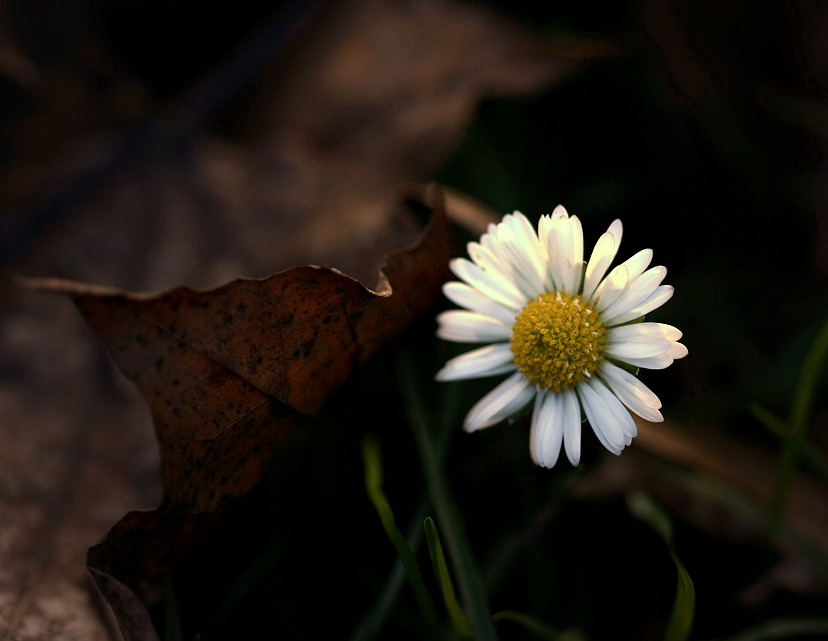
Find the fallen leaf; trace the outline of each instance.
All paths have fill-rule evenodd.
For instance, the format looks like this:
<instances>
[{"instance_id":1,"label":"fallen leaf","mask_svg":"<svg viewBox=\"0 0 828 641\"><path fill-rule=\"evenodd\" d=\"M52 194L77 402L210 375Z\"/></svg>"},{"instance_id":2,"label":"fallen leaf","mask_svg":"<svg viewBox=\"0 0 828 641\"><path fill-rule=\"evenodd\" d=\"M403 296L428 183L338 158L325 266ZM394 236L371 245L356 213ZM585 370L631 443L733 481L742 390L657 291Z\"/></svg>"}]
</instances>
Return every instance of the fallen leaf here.
<instances>
[{"instance_id":1,"label":"fallen leaf","mask_svg":"<svg viewBox=\"0 0 828 641\"><path fill-rule=\"evenodd\" d=\"M129 294L115 289L52 279L25 281L40 291L69 294L122 370L138 387L152 409L161 453L164 500L156 510L126 514L102 543L90 549L88 563L95 580L115 612L126 640L154 638L147 609L158 601L158 581L169 572L171 562L218 523L233 500L252 490L279 443L389 337L395 334L432 305L447 274L447 263L455 249L439 191L435 187L428 196L434 215L419 245L389 256L376 292L332 268L298 267L259 280L239 279L214 290L198 292L183 287L158 295Z\"/></svg>"}]
</instances>

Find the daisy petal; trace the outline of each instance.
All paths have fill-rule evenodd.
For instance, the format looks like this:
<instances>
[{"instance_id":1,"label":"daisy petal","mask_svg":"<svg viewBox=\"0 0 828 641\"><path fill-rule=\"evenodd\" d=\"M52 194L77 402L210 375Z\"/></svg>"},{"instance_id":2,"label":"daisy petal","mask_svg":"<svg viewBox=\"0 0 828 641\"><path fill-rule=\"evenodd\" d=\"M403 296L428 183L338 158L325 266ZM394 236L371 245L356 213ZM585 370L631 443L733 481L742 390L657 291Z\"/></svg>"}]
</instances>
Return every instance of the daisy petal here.
<instances>
[{"instance_id":1,"label":"daisy petal","mask_svg":"<svg viewBox=\"0 0 828 641\"><path fill-rule=\"evenodd\" d=\"M658 370L656 369L664 369L672 364L674 360L667 352L653 356L641 358L635 358L629 357L621 359L625 362L635 367Z\"/></svg>"},{"instance_id":2,"label":"daisy petal","mask_svg":"<svg viewBox=\"0 0 828 641\"><path fill-rule=\"evenodd\" d=\"M631 441L637 434L637 428L630 414L620 401L604 383L598 379L594 378L590 382L592 387L602 399L617 421L619 426L625 437L626 444L629 445Z\"/></svg>"},{"instance_id":3,"label":"daisy petal","mask_svg":"<svg viewBox=\"0 0 828 641\"><path fill-rule=\"evenodd\" d=\"M503 262L502 276L519 290L528 298L533 298L543 290L543 276L538 274L538 270L527 254L527 248L522 246L522 241L515 233L515 228L520 233L520 227L513 228L512 223L513 216L507 215L504 220L486 242Z\"/></svg>"},{"instance_id":4,"label":"daisy petal","mask_svg":"<svg viewBox=\"0 0 828 641\"><path fill-rule=\"evenodd\" d=\"M591 379L586 382L578 385L576 389L588 421L597 437L604 447L615 454L620 454L626 444L625 435L614 413L607 405L602 396L596 391L595 384L604 387L600 381Z\"/></svg>"},{"instance_id":5,"label":"daisy petal","mask_svg":"<svg viewBox=\"0 0 828 641\"><path fill-rule=\"evenodd\" d=\"M472 242L467 243L467 252L472 261L482 269L490 274L504 277L509 274L510 269L507 261L503 260L490 249L480 243Z\"/></svg>"},{"instance_id":6,"label":"daisy petal","mask_svg":"<svg viewBox=\"0 0 828 641\"><path fill-rule=\"evenodd\" d=\"M538 233L539 246L545 260L548 260L548 251L549 237L552 232L554 226L551 215L544 215L539 218Z\"/></svg>"},{"instance_id":7,"label":"daisy petal","mask_svg":"<svg viewBox=\"0 0 828 641\"><path fill-rule=\"evenodd\" d=\"M464 422L464 429L469 432L496 424L519 409L531 400L536 391L523 374L516 371L514 374L502 382L473 406L469 412Z\"/></svg>"},{"instance_id":8,"label":"daisy petal","mask_svg":"<svg viewBox=\"0 0 828 641\"><path fill-rule=\"evenodd\" d=\"M661 406L661 402L651 390L633 375L605 360L600 367L599 374L619 400L631 410L643 418L652 422L662 422L663 418L658 410Z\"/></svg>"},{"instance_id":9,"label":"daisy petal","mask_svg":"<svg viewBox=\"0 0 828 641\"><path fill-rule=\"evenodd\" d=\"M550 468L554 466L559 456L563 438L563 424L560 420L560 407L561 403L559 395L551 392L547 392L543 402L537 410L535 439L533 447L540 466Z\"/></svg>"},{"instance_id":10,"label":"daisy petal","mask_svg":"<svg viewBox=\"0 0 828 641\"><path fill-rule=\"evenodd\" d=\"M653 256L653 251L650 249L644 249L634 255L622 263L627 266L629 273L629 277L631 281L641 275L649 265Z\"/></svg>"},{"instance_id":11,"label":"daisy petal","mask_svg":"<svg viewBox=\"0 0 828 641\"><path fill-rule=\"evenodd\" d=\"M545 277L544 266L541 262L539 257L535 258L534 254L537 250L537 240L528 240L519 238L509 226L505 226L500 230L499 239L502 247L509 259L510 264L514 267L523 280L518 282L519 288L529 296L534 297L542 291ZM524 280L527 288L520 287Z\"/></svg>"},{"instance_id":12,"label":"daisy petal","mask_svg":"<svg viewBox=\"0 0 828 641\"><path fill-rule=\"evenodd\" d=\"M439 381L460 380L491 376L512 371L517 369L511 349L510 343L497 343L468 352L449 360L441 370L436 374L435 379Z\"/></svg>"},{"instance_id":13,"label":"daisy petal","mask_svg":"<svg viewBox=\"0 0 828 641\"><path fill-rule=\"evenodd\" d=\"M605 326L609 327L622 324L641 317L664 304L672 297L674 291L672 286L666 285L661 285L642 303L636 308L613 317L606 315L603 316Z\"/></svg>"},{"instance_id":14,"label":"daisy petal","mask_svg":"<svg viewBox=\"0 0 828 641\"><path fill-rule=\"evenodd\" d=\"M445 296L454 303L469 310L494 318L510 325L514 323L515 318L520 310L513 308L508 308L493 300L478 290L464 283L456 281L451 281L443 284L443 291Z\"/></svg>"},{"instance_id":15,"label":"daisy petal","mask_svg":"<svg viewBox=\"0 0 828 641\"><path fill-rule=\"evenodd\" d=\"M492 274L488 273L472 262L461 257L450 261L449 265L452 271L462 280L493 300L511 308L522 309L528 301L527 297L520 292L513 284Z\"/></svg>"},{"instance_id":16,"label":"daisy petal","mask_svg":"<svg viewBox=\"0 0 828 641\"><path fill-rule=\"evenodd\" d=\"M646 337L663 338L669 341L673 342L681 338L682 334L677 328L666 324L650 322L641 322L636 324L614 327L608 330L607 335L608 342L620 342L628 340L635 340L641 337Z\"/></svg>"},{"instance_id":17,"label":"daisy petal","mask_svg":"<svg viewBox=\"0 0 828 641\"><path fill-rule=\"evenodd\" d=\"M682 332L673 326L667 324L657 323L665 332L665 338L671 341L675 342L683 336Z\"/></svg>"},{"instance_id":18,"label":"daisy petal","mask_svg":"<svg viewBox=\"0 0 828 641\"><path fill-rule=\"evenodd\" d=\"M512 262L506 246L489 235L485 235L481 240L483 244L471 242L467 244L467 251L474 262L489 275L503 282L510 283L525 296L532 297L536 295L536 288L530 283L519 269ZM498 247L493 247L496 242Z\"/></svg>"},{"instance_id":19,"label":"daisy petal","mask_svg":"<svg viewBox=\"0 0 828 641\"><path fill-rule=\"evenodd\" d=\"M541 407L548 393L545 391L538 391L535 398L530 426L530 455L533 461L536 465L540 465L540 462L538 458L539 447L537 447L536 439L538 435L537 425L537 421Z\"/></svg>"},{"instance_id":20,"label":"daisy petal","mask_svg":"<svg viewBox=\"0 0 828 641\"><path fill-rule=\"evenodd\" d=\"M616 240L616 244L619 248L621 243L623 232L623 227L620 219L616 219L609 225L608 232L613 234Z\"/></svg>"},{"instance_id":21,"label":"daisy petal","mask_svg":"<svg viewBox=\"0 0 828 641\"><path fill-rule=\"evenodd\" d=\"M437 315L438 326L437 336L443 339L458 342L480 342L505 341L511 338L512 329L509 325L488 316L474 312L459 310L450 310Z\"/></svg>"},{"instance_id":22,"label":"daisy petal","mask_svg":"<svg viewBox=\"0 0 828 641\"><path fill-rule=\"evenodd\" d=\"M610 356L626 361L630 358L645 358L665 353L671 348L671 342L666 339L656 337L644 336L639 336L634 338L619 342L608 343L605 348L605 353Z\"/></svg>"},{"instance_id":23,"label":"daisy petal","mask_svg":"<svg viewBox=\"0 0 828 641\"><path fill-rule=\"evenodd\" d=\"M558 286L558 289L571 295L575 293L575 270L581 264L575 265L575 250L576 240L574 236L574 230L569 218L562 216L556 222L553 235L554 245L554 250L550 250L550 267L554 264L553 278Z\"/></svg>"},{"instance_id":24,"label":"daisy petal","mask_svg":"<svg viewBox=\"0 0 828 641\"><path fill-rule=\"evenodd\" d=\"M587 299L591 298L613 260L620 245L622 229L620 220L616 220L610 227L599 239L594 248L587 264L582 295Z\"/></svg>"},{"instance_id":25,"label":"daisy petal","mask_svg":"<svg viewBox=\"0 0 828 641\"><path fill-rule=\"evenodd\" d=\"M667 271L662 265L649 270L634 279L630 278L626 289L622 295L612 304L604 308L604 313L607 319L618 315L636 308L644 302L655 290L665 278Z\"/></svg>"},{"instance_id":26,"label":"daisy petal","mask_svg":"<svg viewBox=\"0 0 828 641\"><path fill-rule=\"evenodd\" d=\"M614 302L623 294L628 282L628 273L625 265L619 265L611 271L598 287L593 297L597 309L602 312Z\"/></svg>"},{"instance_id":27,"label":"daisy petal","mask_svg":"<svg viewBox=\"0 0 828 641\"><path fill-rule=\"evenodd\" d=\"M581 281L584 271L584 231L577 216L569 216L569 226L572 232L572 264L570 268L569 279L569 294L576 294L580 291L581 285Z\"/></svg>"},{"instance_id":28,"label":"daisy petal","mask_svg":"<svg viewBox=\"0 0 828 641\"><path fill-rule=\"evenodd\" d=\"M513 212L513 219L512 228L515 235L530 254L529 258L533 263L538 274L543 275L545 272L546 261L541 248L538 236L531 222L519 211Z\"/></svg>"},{"instance_id":29,"label":"daisy petal","mask_svg":"<svg viewBox=\"0 0 828 641\"><path fill-rule=\"evenodd\" d=\"M583 229L580 221L577 216L573 215L569 220L572 232L573 244L573 255L574 261L579 267L583 263L584 257ZM578 275L580 280L580 272Z\"/></svg>"},{"instance_id":30,"label":"daisy petal","mask_svg":"<svg viewBox=\"0 0 828 641\"><path fill-rule=\"evenodd\" d=\"M684 357L688 354L688 350L683 344L678 342L674 342L671 347L667 353L671 358L675 359L679 359Z\"/></svg>"},{"instance_id":31,"label":"daisy petal","mask_svg":"<svg viewBox=\"0 0 828 641\"><path fill-rule=\"evenodd\" d=\"M562 217L564 218L568 217L568 213L565 207L559 204L555 208L550 216L553 224L557 222L558 219Z\"/></svg>"},{"instance_id":32,"label":"daisy petal","mask_svg":"<svg viewBox=\"0 0 828 641\"><path fill-rule=\"evenodd\" d=\"M579 465L581 450L581 412L576 393L572 390L568 390L560 393L562 409L560 419L563 426L563 434L566 454L568 459L573 466Z\"/></svg>"}]
</instances>

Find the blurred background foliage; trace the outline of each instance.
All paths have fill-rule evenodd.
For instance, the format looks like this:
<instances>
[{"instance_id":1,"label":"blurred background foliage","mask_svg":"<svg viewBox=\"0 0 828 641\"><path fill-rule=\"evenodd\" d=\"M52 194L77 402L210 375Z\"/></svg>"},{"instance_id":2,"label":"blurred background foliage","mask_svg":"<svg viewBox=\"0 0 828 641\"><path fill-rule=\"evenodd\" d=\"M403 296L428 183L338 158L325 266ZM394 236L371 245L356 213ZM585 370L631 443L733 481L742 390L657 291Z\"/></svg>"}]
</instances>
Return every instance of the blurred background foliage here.
<instances>
[{"instance_id":1,"label":"blurred background foliage","mask_svg":"<svg viewBox=\"0 0 828 641\"><path fill-rule=\"evenodd\" d=\"M434 317L423 318L338 391L308 429L290 437L257 490L234 507L232 517L180 559L154 617L163 638L348 638L384 591L395 556L364 490L359 440L370 431L378 436L386 466L385 490L402 532L420 523L425 487L398 380L397 352L412 349L433 422L458 432L446 456L450 479L493 609L526 612L561 630L578 630L587 639L663 639L675 591L675 567L658 536L629 512L624 496L645 489L665 505L675 528L675 549L696 585L697 615L691 639L726 639L760 625L754 639L773 638L767 623L783 617L807 631L796 638L824 638L809 621L828 612L828 494L825 478L803 477L790 489L799 520L790 521L815 547L794 545L767 519L780 441L747 410L757 402L786 421L804 358L828 314L828 173L828 6L803 0L740 1L678 0L447 3L424 2L281 3L276 7L241 1L210 6L183 0L0 0L0 215L4 262L19 270L148 288L177 285L176 277L201 287L225 276L259 276L290 265L302 253L282 242L271 262L238 262L198 279L199 264L151 278L144 262L108 267L85 254L88 238L54 257L58 245L122 167L156 167L160 158L193 158L205 137L236 149L256 149L267 136L263 112L291 63L319 55L296 33L313 33L330 13L409 13L440 5L491 15L527 40L564 48L577 35L608 43L604 54L537 92L484 98L462 136L445 133L447 157L406 168L408 180L434 179L502 215L518 208L534 220L560 203L582 219L589 247L616 217L625 223L621 258L651 246L677 294L654 318L682 329L690 355L666 371L640 375L665 403L664 446L642 435L619 459L612 459L585 433L582 466L539 470L529 461L526 419L469 436L460 434L460 421L471 404L494 385L489 379L448 386L431 382L433 373L458 349L433 339ZM378 638L427 638L411 592L404 588ZM821 376L805 437L818 451L828 452L828 394ZM342 243L329 263L346 271L349 249L372 256L353 262L369 274L380 258L377 246ZM14 638L48 638L26 635L20 601L0 607ZM129 395L97 355L91 368L118 394ZM509 620L496 624L502 639L536 638ZM153 505L156 487L123 498L124 508ZM2 368L4 382L29 373L20 354ZM348 241L352 219L318 218ZM263 235L298 223L275 212ZM370 125L370 112L330 145ZM419 60L413 56L400 78L417 77ZM16 309L18 295L4 290L5 310ZM459 245L479 234L457 225ZM35 455L21 463L20 477L38 463ZM431 569L423 542L418 553L424 571ZM263 33L273 50L256 49ZM410 227L389 237L400 245ZM277 79L261 82L262 68ZM315 222L309 206L302 224Z\"/></svg>"}]
</instances>

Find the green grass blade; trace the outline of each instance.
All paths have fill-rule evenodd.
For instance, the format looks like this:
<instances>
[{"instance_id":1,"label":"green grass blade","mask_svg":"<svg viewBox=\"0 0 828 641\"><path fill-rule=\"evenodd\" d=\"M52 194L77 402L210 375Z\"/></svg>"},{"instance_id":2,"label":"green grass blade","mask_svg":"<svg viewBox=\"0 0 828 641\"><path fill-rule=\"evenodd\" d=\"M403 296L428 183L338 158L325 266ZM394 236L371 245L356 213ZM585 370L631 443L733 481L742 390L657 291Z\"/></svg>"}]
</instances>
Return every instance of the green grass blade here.
<instances>
[{"instance_id":1,"label":"green grass blade","mask_svg":"<svg viewBox=\"0 0 828 641\"><path fill-rule=\"evenodd\" d=\"M783 439L789 438L791 434L791 427L761 405L752 402L747 408L756 419L777 436Z\"/></svg>"},{"instance_id":2,"label":"green grass blade","mask_svg":"<svg viewBox=\"0 0 828 641\"><path fill-rule=\"evenodd\" d=\"M374 606L362 618L350 637L350 641L370 641L379 633L397 601L402 586L406 579L405 569L402 560L398 557ZM444 391L443 406L440 413L440 431L436 447L438 462L442 463L450 441L454 433L453 426L458 419L458 411L461 386L458 382L449 382L441 387ZM420 504L409 526L406 538L415 555L424 535L423 522L428 513L429 505L425 498Z\"/></svg>"},{"instance_id":3,"label":"green grass blade","mask_svg":"<svg viewBox=\"0 0 828 641\"><path fill-rule=\"evenodd\" d=\"M691 577L677 555L671 543L667 546L678 571L676 594L673 608L665 636L665 641L686 641L689 637L693 624L695 609L695 591Z\"/></svg>"},{"instance_id":4,"label":"green grass blade","mask_svg":"<svg viewBox=\"0 0 828 641\"><path fill-rule=\"evenodd\" d=\"M398 556L391 570L381 593L374 606L363 617L349 638L350 641L369 641L375 638L382 628L395 605L402 587L406 580L406 572L402 560ZM428 503L424 498L418 507L408 531L406 538L415 555L424 535L421 524L428 512Z\"/></svg>"},{"instance_id":5,"label":"green grass blade","mask_svg":"<svg viewBox=\"0 0 828 641\"><path fill-rule=\"evenodd\" d=\"M473 632L469 622L462 608L457 600L453 584L450 577L440 541L433 520L430 516L424 520L424 527L435 574L440 585L446 607L456 631L461 638L473 639Z\"/></svg>"},{"instance_id":6,"label":"green grass blade","mask_svg":"<svg viewBox=\"0 0 828 641\"><path fill-rule=\"evenodd\" d=\"M790 418L787 424L762 407L755 404L749 407L751 414L782 439L782 446L773 501L774 514L773 529L778 528L781 522L792 479L797 466L798 459L803 458L810 463L813 468L824 476L828 473L828 466L822 456L804 442L804 436L811 419L815 392L828 357L828 320L826 320L810 349L803 364L791 409Z\"/></svg>"},{"instance_id":7,"label":"green grass blade","mask_svg":"<svg viewBox=\"0 0 828 641\"><path fill-rule=\"evenodd\" d=\"M827 319L810 349L802 368L791 411L790 426L794 435L802 435L808 426L812 409L815 391L822 371L828 358L828 321Z\"/></svg>"},{"instance_id":8,"label":"green grass blade","mask_svg":"<svg viewBox=\"0 0 828 641\"><path fill-rule=\"evenodd\" d=\"M640 492L629 497L628 503L630 511L638 518L648 524L663 538L676 567L678 576L674 605L665 635L665 641L685 641L689 636L693 622L695 610L695 592L692 579L676 553L673 542L673 528L668 516L661 509L650 497Z\"/></svg>"},{"instance_id":9,"label":"green grass blade","mask_svg":"<svg viewBox=\"0 0 828 641\"><path fill-rule=\"evenodd\" d=\"M775 516L773 527L776 528L781 520L791 481L796 467L797 455L801 453L803 443L801 436L795 434L791 426L787 424L762 406L754 403L749 405L748 409L754 417L773 433L781 439L782 445L777 472L772 503Z\"/></svg>"},{"instance_id":10,"label":"green grass blade","mask_svg":"<svg viewBox=\"0 0 828 641\"><path fill-rule=\"evenodd\" d=\"M363 439L362 448L365 470L365 481L367 493L377 512L388 536L395 548L405 568L409 582L414 592L424 618L429 625L434 625L436 618L435 608L429 595L413 551L397 527L394 518L389 502L382 491L383 471L379 444L375 437L370 435Z\"/></svg>"},{"instance_id":11,"label":"green grass blade","mask_svg":"<svg viewBox=\"0 0 828 641\"><path fill-rule=\"evenodd\" d=\"M475 635L476 641L495 641L499 638L492 622L478 567L474 559L457 509L452 498L444 472L439 448L433 443L423 397L417 377L414 355L410 350L403 350L398 361L399 380L407 415L413 431L419 452L430 501L441 526L464 609Z\"/></svg>"},{"instance_id":12,"label":"green grass blade","mask_svg":"<svg viewBox=\"0 0 828 641\"><path fill-rule=\"evenodd\" d=\"M583 634L577 631L569 630L561 631L547 624L543 621L537 618L527 614L514 611L501 611L492 616L494 621L506 620L510 620L518 624L529 632L540 638L549 641L584 641Z\"/></svg>"}]
</instances>

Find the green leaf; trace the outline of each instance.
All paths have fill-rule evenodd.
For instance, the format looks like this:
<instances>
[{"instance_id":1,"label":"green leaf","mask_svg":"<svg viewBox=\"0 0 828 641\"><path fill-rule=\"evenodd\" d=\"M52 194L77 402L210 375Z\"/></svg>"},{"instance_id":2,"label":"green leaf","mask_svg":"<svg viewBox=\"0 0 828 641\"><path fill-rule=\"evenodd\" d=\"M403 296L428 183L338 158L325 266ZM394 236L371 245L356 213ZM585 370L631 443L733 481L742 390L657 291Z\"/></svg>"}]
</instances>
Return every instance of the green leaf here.
<instances>
[{"instance_id":1,"label":"green leaf","mask_svg":"<svg viewBox=\"0 0 828 641\"><path fill-rule=\"evenodd\" d=\"M630 510L635 516L649 525L664 539L677 570L677 581L676 594L673 608L665 636L665 641L685 641L689 636L693 623L695 607L695 591L691 577L676 553L673 542L673 528L668 516L649 496L642 492L637 492L628 497L628 505Z\"/></svg>"},{"instance_id":2,"label":"green leaf","mask_svg":"<svg viewBox=\"0 0 828 641\"><path fill-rule=\"evenodd\" d=\"M379 443L373 435L367 435L362 441L362 449L365 468L365 482L367 493L377 512L387 534L404 565L409 582L414 592L424 618L429 625L433 625L436 621L435 609L422 576L413 551L397 527L390 504L382 491L383 471Z\"/></svg>"},{"instance_id":3,"label":"green leaf","mask_svg":"<svg viewBox=\"0 0 828 641\"><path fill-rule=\"evenodd\" d=\"M424 527L435 574L440 585L446 607L456 631L461 638L474 639L473 632L464 612L457 600L453 584L450 577L440 541L432 517L427 517L424 522Z\"/></svg>"},{"instance_id":4,"label":"green leaf","mask_svg":"<svg viewBox=\"0 0 828 641\"><path fill-rule=\"evenodd\" d=\"M516 622L528 631L543 639L550 641L583 641L584 637L580 631L572 630L561 631L549 625L537 618L527 614L514 611L501 611L492 616L494 621L509 620Z\"/></svg>"},{"instance_id":5,"label":"green leaf","mask_svg":"<svg viewBox=\"0 0 828 641\"><path fill-rule=\"evenodd\" d=\"M419 452L430 501L442 528L464 609L477 641L496 641L498 637L491 618L478 567L474 559L457 509L451 495L442 465L441 448L433 442L423 396L416 373L415 357L409 348L401 351L398 363L399 380L407 415L412 428Z\"/></svg>"}]
</instances>

